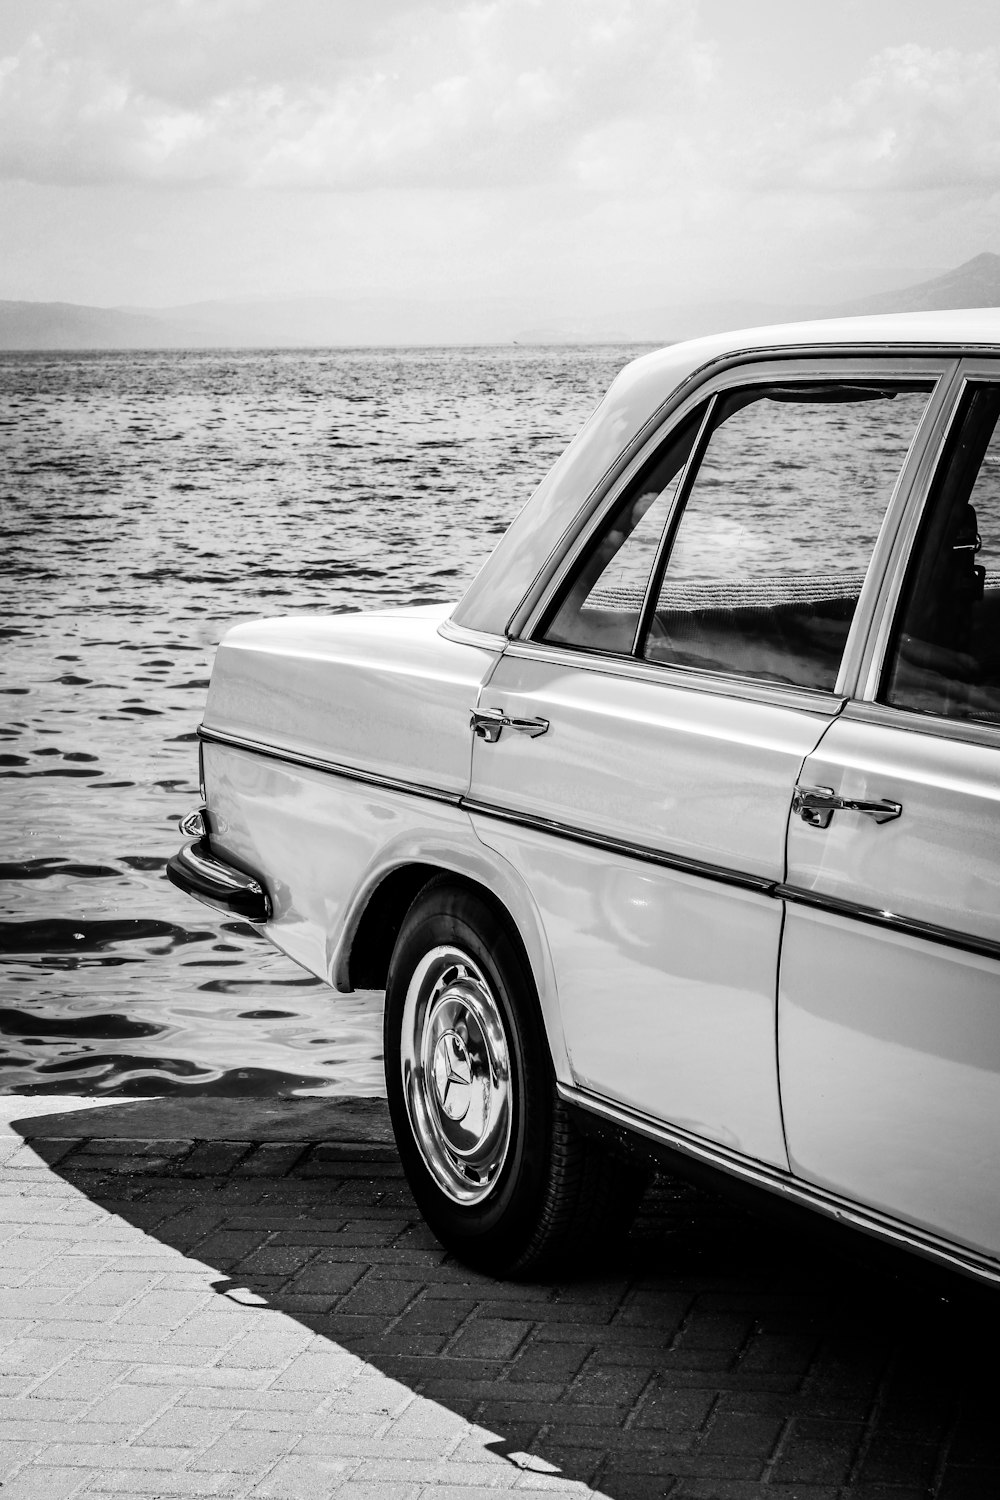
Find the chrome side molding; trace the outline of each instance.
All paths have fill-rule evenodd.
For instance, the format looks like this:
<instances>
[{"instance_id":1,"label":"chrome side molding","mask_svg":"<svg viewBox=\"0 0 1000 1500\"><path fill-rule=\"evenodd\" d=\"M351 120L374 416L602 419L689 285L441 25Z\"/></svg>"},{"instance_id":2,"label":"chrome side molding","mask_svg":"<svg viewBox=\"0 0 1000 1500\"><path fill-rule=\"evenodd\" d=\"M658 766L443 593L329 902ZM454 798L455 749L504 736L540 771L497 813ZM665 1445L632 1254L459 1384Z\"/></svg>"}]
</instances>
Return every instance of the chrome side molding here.
<instances>
[{"instance_id":1,"label":"chrome side molding","mask_svg":"<svg viewBox=\"0 0 1000 1500\"><path fill-rule=\"evenodd\" d=\"M206 743L227 746L285 764L326 773L341 778L430 800L457 805L461 799L461 793L364 770L260 741L209 728L202 723L197 731L202 748Z\"/></svg>"},{"instance_id":2,"label":"chrome side molding","mask_svg":"<svg viewBox=\"0 0 1000 1500\"><path fill-rule=\"evenodd\" d=\"M558 1095L568 1104L584 1110L625 1131L640 1135L673 1151L840 1222L879 1239L907 1249L968 1276L1000 1287L1000 1262L973 1249L965 1250L943 1239L873 1210L864 1208L775 1167L687 1133L575 1086L558 1082Z\"/></svg>"}]
</instances>

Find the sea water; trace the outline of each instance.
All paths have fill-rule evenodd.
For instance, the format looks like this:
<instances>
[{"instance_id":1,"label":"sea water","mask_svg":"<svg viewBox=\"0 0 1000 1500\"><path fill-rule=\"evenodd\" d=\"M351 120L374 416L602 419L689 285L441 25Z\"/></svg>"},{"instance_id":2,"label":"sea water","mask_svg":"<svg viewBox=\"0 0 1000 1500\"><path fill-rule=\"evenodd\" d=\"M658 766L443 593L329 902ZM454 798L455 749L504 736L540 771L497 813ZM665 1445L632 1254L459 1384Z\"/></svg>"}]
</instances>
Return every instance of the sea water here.
<instances>
[{"instance_id":1,"label":"sea water","mask_svg":"<svg viewBox=\"0 0 1000 1500\"><path fill-rule=\"evenodd\" d=\"M249 927L195 903L167 883L164 863L180 844L177 821L198 802L196 738L215 646L229 625L255 617L456 599L519 508L636 347L0 354L0 961L0 1091L153 1094L170 1092L370 1094L381 1092L380 994L338 995L278 953Z\"/></svg>"}]
</instances>

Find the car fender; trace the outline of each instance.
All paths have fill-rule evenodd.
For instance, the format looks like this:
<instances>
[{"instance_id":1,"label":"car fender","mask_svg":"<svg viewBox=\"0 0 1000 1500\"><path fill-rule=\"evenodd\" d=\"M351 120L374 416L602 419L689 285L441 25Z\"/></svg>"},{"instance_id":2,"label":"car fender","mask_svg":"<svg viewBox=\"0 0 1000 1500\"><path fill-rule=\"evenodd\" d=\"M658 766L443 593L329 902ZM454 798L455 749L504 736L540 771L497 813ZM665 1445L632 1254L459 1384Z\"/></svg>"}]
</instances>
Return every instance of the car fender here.
<instances>
[{"instance_id":1,"label":"car fender","mask_svg":"<svg viewBox=\"0 0 1000 1500\"><path fill-rule=\"evenodd\" d=\"M395 873L409 868L424 867L430 879L434 874L451 873L483 889L503 909L519 934L532 972L556 1077L561 1081L573 1081L561 1022L554 966L538 908L523 878L504 857L483 843L467 821L466 828L473 837L450 837L419 828L407 829L378 850L363 874L338 930L330 934L327 958L327 976L332 986L341 992L351 990L350 966L352 948L367 909L386 880Z\"/></svg>"}]
</instances>

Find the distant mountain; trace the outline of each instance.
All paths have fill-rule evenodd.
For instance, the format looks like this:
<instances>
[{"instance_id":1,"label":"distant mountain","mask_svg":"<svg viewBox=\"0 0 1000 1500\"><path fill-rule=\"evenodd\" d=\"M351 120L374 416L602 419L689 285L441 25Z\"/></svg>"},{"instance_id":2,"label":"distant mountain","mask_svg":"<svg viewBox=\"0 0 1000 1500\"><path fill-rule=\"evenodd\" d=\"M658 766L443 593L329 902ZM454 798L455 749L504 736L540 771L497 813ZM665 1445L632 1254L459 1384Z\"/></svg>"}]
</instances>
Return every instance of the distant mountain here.
<instances>
[{"instance_id":1,"label":"distant mountain","mask_svg":"<svg viewBox=\"0 0 1000 1500\"><path fill-rule=\"evenodd\" d=\"M1000 255L984 252L943 275L900 290L857 299L829 310L832 315L848 315L927 311L965 308L1000 307Z\"/></svg>"},{"instance_id":2,"label":"distant mountain","mask_svg":"<svg viewBox=\"0 0 1000 1500\"><path fill-rule=\"evenodd\" d=\"M709 333L811 317L955 308L1000 306L1000 255L985 252L949 272L900 290L880 293L832 306L769 304L747 301L690 302L583 317L565 316L509 299L437 302L373 297L219 301L164 308L99 308L66 303L0 302L0 350L250 347L321 347L455 344L632 342L665 343Z\"/></svg>"},{"instance_id":3,"label":"distant mountain","mask_svg":"<svg viewBox=\"0 0 1000 1500\"><path fill-rule=\"evenodd\" d=\"M1000 255L984 252L951 271L909 287L882 292L833 305L827 303L773 304L745 301L724 301L681 304L652 310L642 320L638 314L627 320L631 328L644 327L646 332L632 337L651 337L663 342L730 330L808 319L899 312L943 310L957 308L1000 307Z\"/></svg>"},{"instance_id":4,"label":"distant mountain","mask_svg":"<svg viewBox=\"0 0 1000 1500\"><path fill-rule=\"evenodd\" d=\"M368 296L353 298L309 298L277 300L214 301L167 308L97 308L65 303L0 302L0 350L65 349L265 347L320 347L505 343L526 313L525 304L503 299L454 300L440 303ZM537 309L528 307L527 316L538 316Z\"/></svg>"},{"instance_id":5,"label":"distant mountain","mask_svg":"<svg viewBox=\"0 0 1000 1500\"><path fill-rule=\"evenodd\" d=\"M167 324L153 314L57 302L52 303L0 301L0 350L75 350L121 348L182 347L194 341L195 329Z\"/></svg>"}]
</instances>

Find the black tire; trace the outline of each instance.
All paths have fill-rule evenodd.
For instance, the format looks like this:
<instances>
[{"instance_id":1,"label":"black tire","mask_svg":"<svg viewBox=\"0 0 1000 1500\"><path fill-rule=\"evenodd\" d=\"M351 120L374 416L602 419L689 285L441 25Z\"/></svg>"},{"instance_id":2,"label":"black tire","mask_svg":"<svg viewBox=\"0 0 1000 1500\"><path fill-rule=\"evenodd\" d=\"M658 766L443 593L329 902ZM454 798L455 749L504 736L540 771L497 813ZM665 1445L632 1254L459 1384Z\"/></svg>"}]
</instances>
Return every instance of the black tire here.
<instances>
[{"instance_id":1,"label":"black tire","mask_svg":"<svg viewBox=\"0 0 1000 1500\"><path fill-rule=\"evenodd\" d=\"M390 963L384 1019L384 1053L389 1109L405 1175L424 1218L445 1247L470 1266L497 1276L534 1275L597 1250L609 1228L624 1231L633 1217L648 1175L581 1135L558 1097L534 983L519 938L500 912L473 888L444 877L431 881L416 898L402 924Z\"/></svg>"}]
</instances>

